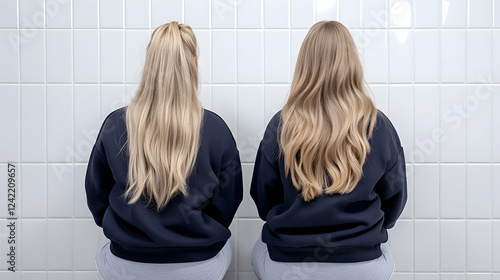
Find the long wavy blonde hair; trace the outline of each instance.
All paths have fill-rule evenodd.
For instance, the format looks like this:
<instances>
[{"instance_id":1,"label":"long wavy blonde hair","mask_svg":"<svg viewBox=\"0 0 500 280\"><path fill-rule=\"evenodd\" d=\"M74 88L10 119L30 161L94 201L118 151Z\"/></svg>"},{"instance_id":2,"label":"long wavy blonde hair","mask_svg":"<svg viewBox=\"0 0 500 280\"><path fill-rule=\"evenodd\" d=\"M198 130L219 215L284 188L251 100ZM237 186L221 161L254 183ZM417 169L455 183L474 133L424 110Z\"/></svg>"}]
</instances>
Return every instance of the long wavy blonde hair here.
<instances>
[{"instance_id":1,"label":"long wavy blonde hair","mask_svg":"<svg viewBox=\"0 0 500 280\"><path fill-rule=\"evenodd\" d=\"M200 142L200 131L203 115L203 110L198 94L197 41L191 28L187 25L172 22L159 27L152 33L151 40L147 48L145 63L141 81L136 93L126 111L126 122L128 137L129 165L128 170L128 187L125 194L131 205L144 196L158 211L164 208L171 199L179 193L187 196L187 189L186 180L194 166Z\"/></svg>"},{"instance_id":2,"label":"long wavy blonde hair","mask_svg":"<svg viewBox=\"0 0 500 280\"><path fill-rule=\"evenodd\" d=\"M282 127L280 139L281 152L284 156L285 169L287 176L291 176L294 186L300 190L305 201L310 201L324 192L328 194L346 194L353 191L362 176L362 169L367 155L370 151L369 139L372 134L376 119L377 110L367 91L363 76L363 72L355 44L349 32L341 23L334 21L323 21L315 24L309 31L302 44L298 57L288 100L281 112L281 121Z\"/></svg>"}]
</instances>

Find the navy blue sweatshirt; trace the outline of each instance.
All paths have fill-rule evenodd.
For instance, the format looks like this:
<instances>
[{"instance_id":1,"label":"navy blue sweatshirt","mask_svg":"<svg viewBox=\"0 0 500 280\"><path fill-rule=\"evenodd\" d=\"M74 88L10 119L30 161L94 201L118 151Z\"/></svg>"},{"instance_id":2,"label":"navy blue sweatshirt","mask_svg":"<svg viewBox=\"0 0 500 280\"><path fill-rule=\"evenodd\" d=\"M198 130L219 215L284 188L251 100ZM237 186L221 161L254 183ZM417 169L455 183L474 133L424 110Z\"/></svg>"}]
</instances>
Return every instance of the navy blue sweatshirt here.
<instances>
[{"instance_id":1,"label":"navy blue sweatshirt","mask_svg":"<svg viewBox=\"0 0 500 280\"><path fill-rule=\"evenodd\" d=\"M125 196L128 168L127 148L122 149L127 139L125 119L126 107L122 107L109 114L102 125L89 159L85 181L88 206L97 225L103 228L104 235L111 240L110 250L113 254L127 260L150 263L173 263L206 260L216 255L223 247L231 234L228 228L242 199L242 178L240 158L233 136L224 121L213 112L205 110L201 131L200 146L193 171L187 179L188 194L185 198L181 193L168 203L165 209L158 212L148 203L146 198L128 206Z\"/></svg>"},{"instance_id":2,"label":"navy blue sweatshirt","mask_svg":"<svg viewBox=\"0 0 500 280\"><path fill-rule=\"evenodd\" d=\"M257 207L260 218L266 221L262 230L262 239L267 245L270 257L273 261L288 262L336 262L341 263L371 260L381 256L380 244L388 240L387 230L394 226L404 207L407 197L407 192L404 155L397 132L387 117L379 110L372 138L370 140L371 150L364 165L362 178L351 193L342 195L322 195L309 202L303 200L300 193L293 185L291 178L285 175L284 166L284 157L280 153L279 140L281 116L279 112L274 116L268 125L258 151L251 186L251 195Z\"/></svg>"}]
</instances>

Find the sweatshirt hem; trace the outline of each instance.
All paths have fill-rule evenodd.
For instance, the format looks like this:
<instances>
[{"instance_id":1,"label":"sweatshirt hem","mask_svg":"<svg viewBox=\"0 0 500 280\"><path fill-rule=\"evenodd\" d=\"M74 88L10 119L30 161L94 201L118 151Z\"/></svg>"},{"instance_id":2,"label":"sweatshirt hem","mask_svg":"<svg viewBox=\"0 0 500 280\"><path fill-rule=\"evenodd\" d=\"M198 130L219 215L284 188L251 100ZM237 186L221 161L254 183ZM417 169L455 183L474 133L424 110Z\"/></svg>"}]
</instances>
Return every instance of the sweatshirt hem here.
<instances>
[{"instance_id":1,"label":"sweatshirt hem","mask_svg":"<svg viewBox=\"0 0 500 280\"><path fill-rule=\"evenodd\" d=\"M343 263L359 262L373 260L378 258L383 254L380 248L380 244L377 244L373 246L340 247L322 247L318 246L306 247L283 247L267 245L270 258L274 261L281 262L320 262Z\"/></svg>"},{"instance_id":2,"label":"sweatshirt hem","mask_svg":"<svg viewBox=\"0 0 500 280\"><path fill-rule=\"evenodd\" d=\"M116 256L120 258L136 262L151 263L177 263L203 261L215 257L228 241L218 242L208 246L198 247L139 247L124 245L111 241L110 246L110 251Z\"/></svg>"}]
</instances>

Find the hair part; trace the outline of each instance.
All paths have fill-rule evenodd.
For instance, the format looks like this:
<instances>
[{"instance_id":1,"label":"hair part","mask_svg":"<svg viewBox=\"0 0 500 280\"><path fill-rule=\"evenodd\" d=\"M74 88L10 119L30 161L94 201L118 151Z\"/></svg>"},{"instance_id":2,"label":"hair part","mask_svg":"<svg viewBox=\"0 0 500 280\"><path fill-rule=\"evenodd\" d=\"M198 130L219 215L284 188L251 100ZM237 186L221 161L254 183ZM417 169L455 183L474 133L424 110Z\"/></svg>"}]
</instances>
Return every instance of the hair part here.
<instances>
[{"instance_id":1,"label":"hair part","mask_svg":"<svg viewBox=\"0 0 500 280\"><path fill-rule=\"evenodd\" d=\"M375 125L377 110L367 91L363 76L363 71L355 44L349 31L338 21L321 21L312 26L305 38L299 52L289 97L281 113L281 125L280 146L284 159L286 175L291 177L293 184L301 193L304 200L309 201L323 194L346 194L353 191L362 176L363 166L370 149L369 141Z\"/></svg>"},{"instance_id":2,"label":"hair part","mask_svg":"<svg viewBox=\"0 0 500 280\"><path fill-rule=\"evenodd\" d=\"M169 201L179 194L187 195L188 191L186 181L194 166L199 148L201 126L203 115L203 109L198 96L198 69L196 61L197 52L197 42L194 34L190 26L173 22L158 27L151 35L151 39L147 47L145 63L140 84L135 95L126 111L126 122L128 138L129 163L128 172L128 185L125 195L128 199L128 204L133 204L143 197L159 211L163 209Z\"/></svg>"}]
</instances>

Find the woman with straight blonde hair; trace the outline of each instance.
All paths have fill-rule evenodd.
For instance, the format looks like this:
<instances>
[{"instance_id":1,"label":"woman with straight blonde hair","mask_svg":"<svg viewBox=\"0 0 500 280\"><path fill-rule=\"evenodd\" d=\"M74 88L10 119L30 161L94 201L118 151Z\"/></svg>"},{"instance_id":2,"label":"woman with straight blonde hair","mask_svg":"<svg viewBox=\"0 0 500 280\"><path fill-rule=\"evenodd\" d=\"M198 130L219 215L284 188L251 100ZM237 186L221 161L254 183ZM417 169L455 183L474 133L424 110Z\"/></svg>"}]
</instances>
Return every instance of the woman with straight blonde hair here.
<instances>
[{"instance_id":1,"label":"woman with straight blonde hair","mask_svg":"<svg viewBox=\"0 0 500 280\"><path fill-rule=\"evenodd\" d=\"M258 209L259 216L265 221L261 238L254 247L251 261L259 279L378 279L389 279L393 271L394 263L387 241L387 230L393 227L404 207L407 198L404 154L396 131L387 117L374 106L364 81L363 72L355 44L349 32L341 23L334 21L322 21L311 27L302 44L298 57L288 100L282 110L271 119L259 147L251 185L251 195Z\"/></svg>"},{"instance_id":2,"label":"woman with straight blonde hair","mask_svg":"<svg viewBox=\"0 0 500 280\"><path fill-rule=\"evenodd\" d=\"M198 94L197 42L192 29L186 25L173 22L157 27L153 33L146 52L146 58L141 81L135 96L128 106L120 108L110 113L104 121L90 156L85 181L88 206L97 225L103 228L104 234L110 241L101 248L96 258L96 265L102 279L222 279L231 261L230 232L228 228L242 199L242 179L240 158L233 136L224 121L214 113L203 109Z\"/></svg>"}]
</instances>

